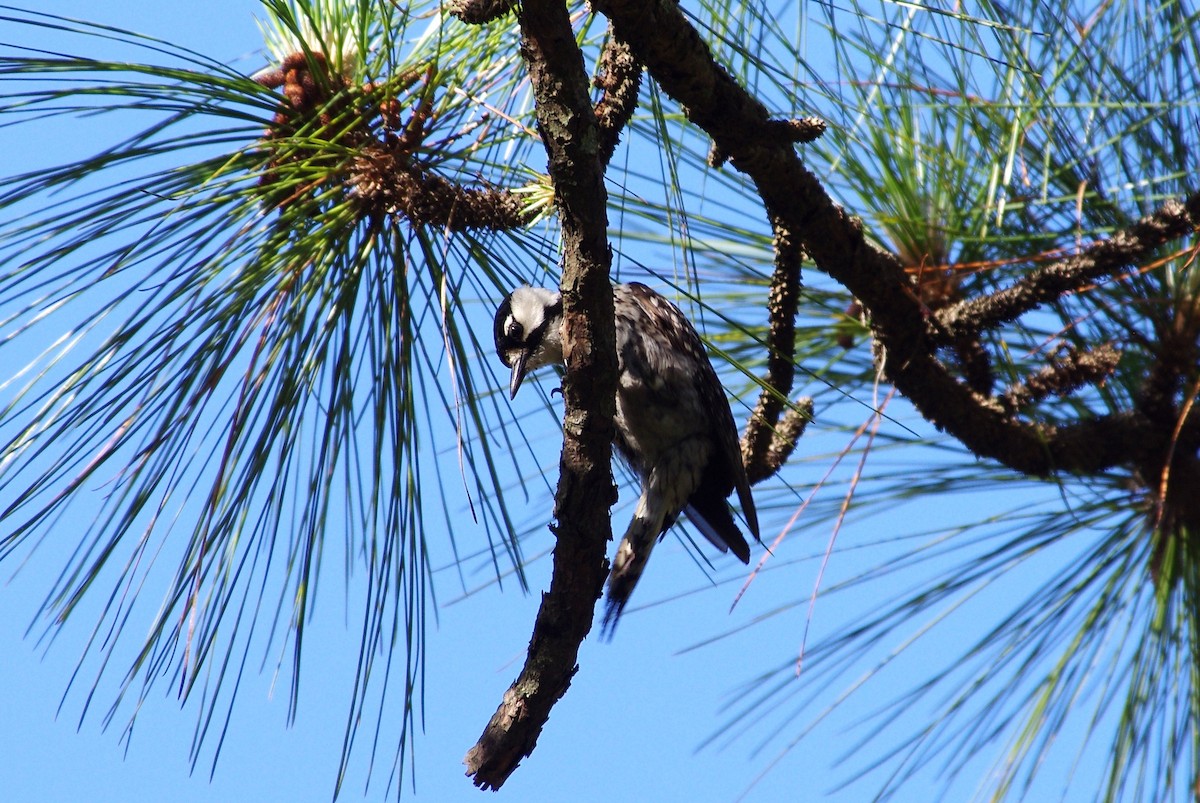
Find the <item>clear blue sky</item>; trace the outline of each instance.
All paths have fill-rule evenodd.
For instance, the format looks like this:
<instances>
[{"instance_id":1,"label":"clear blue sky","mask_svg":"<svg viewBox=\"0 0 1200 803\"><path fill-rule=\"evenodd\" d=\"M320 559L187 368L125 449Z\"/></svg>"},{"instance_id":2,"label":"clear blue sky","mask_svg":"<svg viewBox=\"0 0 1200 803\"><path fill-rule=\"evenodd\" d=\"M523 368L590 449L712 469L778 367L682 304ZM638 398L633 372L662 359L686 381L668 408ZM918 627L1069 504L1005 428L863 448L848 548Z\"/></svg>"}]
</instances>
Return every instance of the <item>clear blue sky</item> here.
<instances>
[{"instance_id":1,"label":"clear blue sky","mask_svg":"<svg viewBox=\"0 0 1200 803\"><path fill-rule=\"evenodd\" d=\"M0 797L14 801L328 800L333 789L358 647L358 611L347 608L329 580L307 639L298 716L287 726L287 688L272 689L273 654L264 669L248 667L230 730L210 782L211 744L207 742L194 773L187 758L196 723L196 705L180 706L168 684L157 685L140 713L128 747L119 740L123 719L103 728L109 700L100 692L79 724L92 678L86 671L62 700L88 633L86 609L49 647L24 634L72 544L72 521L63 521L61 543L46 543L14 578L15 563L0 565L0 689ZM811 592L818 561L763 577L731 617L726 611L745 574L741 566L714 558L723 586L628 614L611 645L588 639L572 689L555 709L534 753L496 796L511 801L732 800L745 791L779 743L752 757L753 737L723 748L696 748L722 722L721 706L740 699L739 687L798 649L805 618L803 607L705 649L677 654L690 645ZM529 596L510 584L503 593L492 587L452 605L460 590L454 572L439 573L440 614L429 634L423 729L416 737L416 800L473 801L494 799L467 781L461 763L520 666L549 561L541 559L531 567ZM252 0L99 4L49 0L40 9L100 21L153 34L250 69L263 62ZM833 791L829 768L854 742L828 729L803 742L753 789L748 800L860 800L866 788ZM708 585L706 578L673 536L658 551L633 607ZM0 147L9 166L44 155L45 141L0 129ZM842 539L918 528L901 516L850 523ZM818 605L810 641L854 617L854 612ZM382 740L369 799L382 799L395 743ZM786 558L821 554L829 535L809 531ZM0 22L0 41L37 46L35 30ZM360 799L365 753L359 753L342 799ZM829 578L851 574L854 557L835 554ZM551 509L541 485L521 512ZM932 651L955 649L952 631L930 645ZM763 537L773 536L786 517L774 516ZM533 411L538 402L528 393L517 401ZM476 582L487 578L487 565L472 568ZM544 465L553 466L555 449L547 448ZM846 719L871 709L868 699ZM865 598L856 602L867 610L879 603ZM951 518L957 511L946 508L931 513ZM624 511L614 516L618 532L624 525ZM549 547L548 534L530 542ZM139 636L140 622L129 623L130 633ZM922 800L919 785L907 799Z\"/></svg>"}]
</instances>

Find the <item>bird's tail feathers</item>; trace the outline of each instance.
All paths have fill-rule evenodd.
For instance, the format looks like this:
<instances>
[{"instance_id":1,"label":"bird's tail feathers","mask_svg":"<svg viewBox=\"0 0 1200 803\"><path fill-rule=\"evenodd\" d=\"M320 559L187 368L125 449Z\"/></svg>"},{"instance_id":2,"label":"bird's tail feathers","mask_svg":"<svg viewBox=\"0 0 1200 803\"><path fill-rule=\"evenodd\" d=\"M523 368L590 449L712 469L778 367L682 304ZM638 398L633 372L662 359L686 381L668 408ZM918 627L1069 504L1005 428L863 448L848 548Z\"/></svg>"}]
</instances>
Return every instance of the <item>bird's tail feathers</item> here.
<instances>
[{"instance_id":1,"label":"bird's tail feathers","mask_svg":"<svg viewBox=\"0 0 1200 803\"><path fill-rule=\"evenodd\" d=\"M619 546L608 578L606 606L601 628L602 639L610 640L622 613L644 570L663 525L662 516L646 518L639 508Z\"/></svg>"},{"instance_id":2,"label":"bird's tail feathers","mask_svg":"<svg viewBox=\"0 0 1200 803\"><path fill-rule=\"evenodd\" d=\"M748 563L750 556L749 545L734 521L731 511L723 498L693 496L683 510L688 518L711 543L723 552L729 549L744 563Z\"/></svg>"},{"instance_id":3,"label":"bird's tail feathers","mask_svg":"<svg viewBox=\"0 0 1200 803\"><path fill-rule=\"evenodd\" d=\"M716 529L712 527L706 519L696 511L691 505L686 505L683 511L690 521L709 542L721 552L725 553L729 551L729 547L724 538Z\"/></svg>"}]
</instances>

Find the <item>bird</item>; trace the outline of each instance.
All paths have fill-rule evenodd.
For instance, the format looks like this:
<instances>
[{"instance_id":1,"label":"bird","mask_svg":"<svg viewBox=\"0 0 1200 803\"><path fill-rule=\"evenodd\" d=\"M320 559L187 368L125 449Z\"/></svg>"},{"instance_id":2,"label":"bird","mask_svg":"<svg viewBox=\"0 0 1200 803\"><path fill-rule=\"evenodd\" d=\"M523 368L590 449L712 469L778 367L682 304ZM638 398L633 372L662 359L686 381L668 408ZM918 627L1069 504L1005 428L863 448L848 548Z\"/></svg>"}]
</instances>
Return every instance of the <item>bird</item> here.
<instances>
[{"instance_id":1,"label":"bird","mask_svg":"<svg viewBox=\"0 0 1200 803\"><path fill-rule=\"evenodd\" d=\"M618 369L615 416L614 450L639 479L641 492L631 521L619 545L608 576L606 608L600 633L611 637L656 544L682 513L721 552L731 551L743 563L749 563L750 547L734 519L727 498L736 490L745 523L756 541L761 542L757 516L740 450L738 432L724 390L695 329L677 305L644 284L634 282L614 285L614 316ZM508 394L514 399L525 377L543 366L563 364L561 293L545 288L524 286L515 289L499 304L494 321L495 348L502 363L511 370Z\"/></svg>"}]
</instances>

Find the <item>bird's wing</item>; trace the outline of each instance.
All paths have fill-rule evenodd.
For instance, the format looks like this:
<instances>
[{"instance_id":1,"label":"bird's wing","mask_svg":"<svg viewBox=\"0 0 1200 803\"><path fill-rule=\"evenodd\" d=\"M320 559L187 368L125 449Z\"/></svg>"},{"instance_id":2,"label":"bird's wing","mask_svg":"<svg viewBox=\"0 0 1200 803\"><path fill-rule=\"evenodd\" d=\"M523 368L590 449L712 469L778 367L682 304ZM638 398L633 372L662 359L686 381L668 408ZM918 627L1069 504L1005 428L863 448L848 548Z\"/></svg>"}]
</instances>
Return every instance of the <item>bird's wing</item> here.
<instances>
[{"instance_id":1,"label":"bird's wing","mask_svg":"<svg viewBox=\"0 0 1200 803\"><path fill-rule=\"evenodd\" d=\"M641 283L629 283L620 290L640 306L648 316L659 319L659 328L671 336L673 348L688 355L689 362L700 367L691 378L709 422L710 435L717 448L710 459L708 469L695 498L718 495L721 507L731 491L736 490L746 523L755 539L761 541L756 511L742 457L738 431L723 387L712 365L702 341L694 327L677 307L665 298ZM700 504L689 502L690 519L697 521L697 513L706 520L708 531L701 527L702 533L711 541L715 532L741 557L743 549L748 553L748 547L738 548L746 542L729 517L733 531L727 540L721 533L728 530L715 505L705 498Z\"/></svg>"}]
</instances>

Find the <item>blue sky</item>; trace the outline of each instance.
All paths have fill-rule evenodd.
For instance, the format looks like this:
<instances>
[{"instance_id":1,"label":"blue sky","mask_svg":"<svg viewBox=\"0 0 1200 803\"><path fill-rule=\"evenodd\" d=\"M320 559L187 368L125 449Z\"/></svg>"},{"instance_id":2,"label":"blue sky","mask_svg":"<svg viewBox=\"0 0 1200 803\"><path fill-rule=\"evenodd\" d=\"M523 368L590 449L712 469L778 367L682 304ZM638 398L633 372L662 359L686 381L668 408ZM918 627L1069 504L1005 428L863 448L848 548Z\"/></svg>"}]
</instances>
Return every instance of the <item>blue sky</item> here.
<instances>
[{"instance_id":1,"label":"blue sky","mask_svg":"<svg viewBox=\"0 0 1200 803\"><path fill-rule=\"evenodd\" d=\"M140 712L128 745L120 737L126 709L106 730L104 682L81 723L96 664L90 660L63 699L89 634L87 615L80 615L50 643L38 643L42 623L26 634L72 543L70 519L61 523L62 542L44 544L14 576L15 562L1 566L0 673L0 727L5 742L0 777L5 799L51 801L328 800L335 780L358 647L355 597L327 587L307 639L297 720L289 727L287 682L274 678L275 655L247 669L230 727L211 781L212 741L206 742L193 771L189 756L198 714L194 702L181 706L169 684L157 684ZM696 749L723 722L723 707L746 698L742 685L799 650L807 613L803 605L704 649L686 650L713 635L809 596L829 532L811 532L786 558L799 564L762 577L731 616L728 608L746 573L738 563L713 557L721 584L713 586L674 536L664 541L613 643L585 642L573 686L554 711L534 753L496 795L513 801L732 800L747 790L781 741L752 756L753 737L722 748ZM549 562L543 558L531 566L529 595L509 584L503 592L492 586L456 602L462 590L454 571L439 572L440 612L429 634L423 726L415 741L415 795L406 776L404 794L425 801L491 800L465 779L461 762L519 668ZM262 62L252 0L221 0L200 4L129 2L108 6L51 0L41 10L101 21L153 34L252 70ZM747 800L860 800L866 788L835 789L830 767L852 749L855 740L832 726L805 740L750 790ZM961 498L918 514L906 509L882 518L851 520L839 543L868 543L874 535L931 528L930 515L950 521L991 505L1000 510L1057 499L1057 488L1014 499ZM817 606L809 638L813 643L880 601L862 599ZM0 131L0 145L12 165L43 157L48 139L30 139L11 129ZM383 799L395 743L382 738L368 799ZM929 642L930 658L944 658L969 632L950 629ZM356 752L344 799L360 799L367 751ZM36 46L30 30L0 21L0 40ZM830 584L855 571L853 559L835 553L824 582ZM521 506L525 512L551 508L541 484ZM873 708L870 700L848 706L841 722L852 722ZM468 564L467 586L484 583L487 569ZM527 391L516 402L533 415L541 404ZM785 519L775 515L763 535L770 538ZM550 443L540 458L552 467L556 452ZM801 446L837 450L836 439ZM545 532L529 541L537 548L550 546ZM399 716L397 688L387 706ZM813 465L807 483L818 481L822 469ZM613 518L619 533L626 513L620 509ZM883 581L875 588L884 597L893 590ZM496 364L497 387L504 384L503 369ZM651 604L699 590L669 604Z\"/></svg>"}]
</instances>

